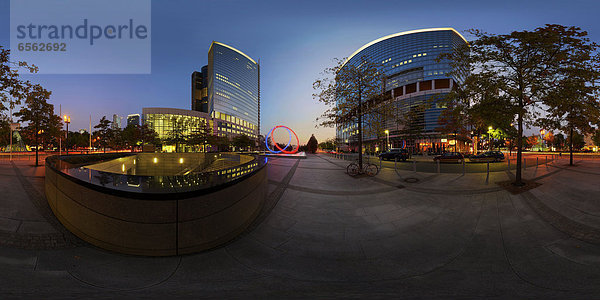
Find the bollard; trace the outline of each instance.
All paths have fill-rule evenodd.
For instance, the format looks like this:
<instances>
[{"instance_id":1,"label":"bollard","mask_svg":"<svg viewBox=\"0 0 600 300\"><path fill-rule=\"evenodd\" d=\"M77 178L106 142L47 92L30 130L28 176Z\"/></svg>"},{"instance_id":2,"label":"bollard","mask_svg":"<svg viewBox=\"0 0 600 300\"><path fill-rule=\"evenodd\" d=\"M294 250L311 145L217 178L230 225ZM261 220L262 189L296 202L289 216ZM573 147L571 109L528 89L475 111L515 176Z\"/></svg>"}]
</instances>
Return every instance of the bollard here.
<instances>
[{"instance_id":1,"label":"bollard","mask_svg":"<svg viewBox=\"0 0 600 300\"><path fill-rule=\"evenodd\" d=\"M545 159L545 163L547 166L548 162L548 158L546 154Z\"/></svg>"},{"instance_id":2,"label":"bollard","mask_svg":"<svg viewBox=\"0 0 600 300\"><path fill-rule=\"evenodd\" d=\"M416 160L413 160L413 171L416 172L417 171L416 168Z\"/></svg>"},{"instance_id":3,"label":"bollard","mask_svg":"<svg viewBox=\"0 0 600 300\"><path fill-rule=\"evenodd\" d=\"M462 160L463 172L463 176L465 175L466 171L466 164L464 159Z\"/></svg>"},{"instance_id":4,"label":"bollard","mask_svg":"<svg viewBox=\"0 0 600 300\"><path fill-rule=\"evenodd\" d=\"M523 166L524 164L523 168L526 169L527 167L526 162L526 158L523 158Z\"/></svg>"},{"instance_id":5,"label":"bollard","mask_svg":"<svg viewBox=\"0 0 600 300\"><path fill-rule=\"evenodd\" d=\"M437 160L437 173L440 173L440 162L441 161Z\"/></svg>"},{"instance_id":6,"label":"bollard","mask_svg":"<svg viewBox=\"0 0 600 300\"><path fill-rule=\"evenodd\" d=\"M395 161L394 165L394 169L397 170L397 157L395 157L394 161Z\"/></svg>"},{"instance_id":7,"label":"bollard","mask_svg":"<svg viewBox=\"0 0 600 300\"><path fill-rule=\"evenodd\" d=\"M510 171L510 166L511 162L509 157L508 162L508 171Z\"/></svg>"},{"instance_id":8,"label":"bollard","mask_svg":"<svg viewBox=\"0 0 600 300\"><path fill-rule=\"evenodd\" d=\"M383 158L379 157L379 167L380 171L382 167L382 159Z\"/></svg>"},{"instance_id":9,"label":"bollard","mask_svg":"<svg viewBox=\"0 0 600 300\"><path fill-rule=\"evenodd\" d=\"M486 185L489 181L489 175L490 167L489 169L490 164L491 163L487 162L487 170L486 181Z\"/></svg>"},{"instance_id":10,"label":"bollard","mask_svg":"<svg viewBox=\"0 0 600 300\"><path fill-rule=\"evenodd\" d=\"M536 157L536 169L538 167L539 163L539 157Z\"/></svg>"}]
</instances>

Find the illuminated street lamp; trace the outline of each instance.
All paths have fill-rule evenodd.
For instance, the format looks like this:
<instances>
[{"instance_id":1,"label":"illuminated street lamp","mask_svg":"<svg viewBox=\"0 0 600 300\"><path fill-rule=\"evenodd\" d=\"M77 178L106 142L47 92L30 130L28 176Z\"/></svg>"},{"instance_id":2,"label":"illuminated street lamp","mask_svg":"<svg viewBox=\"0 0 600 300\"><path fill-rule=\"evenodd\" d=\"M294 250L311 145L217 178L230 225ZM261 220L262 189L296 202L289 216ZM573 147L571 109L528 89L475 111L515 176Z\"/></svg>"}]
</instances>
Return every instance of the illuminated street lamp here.
<instances>
[{"instance_id":1,"label":"illuminated street lamp","mask_svg":"<svg viewBox=\"0 0 600 300\"><path fill-rule=\"evenodd\" d=\"M489 149L491 152L492 148L491 137L491 132L493 129L492 125L491 127L490 125L488 128L488 137Z\"/></svg>"},{"instance_id":2,"label":"illuminated street lamp","mask_svg":"<svg viewBox=\"0 0 600 300\"><path fill-rule=\"evenodd\" d=\"M386 150L389 150L390 145L389 140L389 130L385 130L386 137L387 139Z\"/></svg>"},{"instance_id":3,"label":"illuminated street lamp","mask_svg":"<svg viewBox=\"0 0 600 300\"><path fill-rule=\"evenodd\" d=\"M542 150L543 152L545 144L544 138L545 134L546 133L544 129L542 129L540 130L541 144L540 142Z\"/></svg>"},{"instance_id":4,"label":"illuminated street lamp","mask_svg":"<svg viewBox=\"0 0 600 300\"><path fill-rule=\"evenodd\" d=\"M65 115L64 114L63 119L66 125L66 155L68 155L68 127L70 122L70 116Z\"/></svg>"}]
</instances>

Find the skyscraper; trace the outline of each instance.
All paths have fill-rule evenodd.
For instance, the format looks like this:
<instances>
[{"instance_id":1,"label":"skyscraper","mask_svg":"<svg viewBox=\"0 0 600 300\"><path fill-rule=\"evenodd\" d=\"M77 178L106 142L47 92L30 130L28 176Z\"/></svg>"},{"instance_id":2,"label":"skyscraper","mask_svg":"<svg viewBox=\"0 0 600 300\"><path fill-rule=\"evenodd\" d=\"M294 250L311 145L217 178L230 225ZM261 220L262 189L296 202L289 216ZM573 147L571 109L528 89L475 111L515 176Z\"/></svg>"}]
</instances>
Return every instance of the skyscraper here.
<instances>
[{"instance_id":1,"label":"skyscraper","mask_svg":"<svg viewBox=\"0 0 600 300\"><path fill-rule=\"evenodd\" d=\"M112 129L121 129L121 117L116 114L113 114L113 120L111 125L112 127Z\"/></svg>"},{"instance_id":2,"label":"skyscraper","mask_svg":"<svg viewBox=\"0 0 600 300\"><path fill-rule=\"evenodd\" d=\"M138 114L131 114L127 116L127 126L132 125L139 126L140 124L140 115Z\"/></svg>"},{"instance_id":3,"label":"skyscraper","mask_svg":"<svg viewBox=\"0 0 600 300\"><path fill-rule=\"evenodd\" d=\"M202 67L201 72L195 71L192 74L192 80L191 84L192 92L192 110L209 113L208 96L208 86L207 82L208 76L208 65Z\"/></svg>"},{"instance_id":4,"label":"skyscraper","mask_svg":"<svg viewBox=\"0 0 600 300\"><path fill-rule=\"evenodd\" d=\"M215 122L215 132L220 136L232 136L238 134L246 134L253 138L257 137L259 133L260 116L259 71L260 66L256 61L241 51L230 46L219 42L212 42L208 54L208 65L203 67L201 71L192 72L192 110L209 113Z\"/></svg>"}]
</instances>

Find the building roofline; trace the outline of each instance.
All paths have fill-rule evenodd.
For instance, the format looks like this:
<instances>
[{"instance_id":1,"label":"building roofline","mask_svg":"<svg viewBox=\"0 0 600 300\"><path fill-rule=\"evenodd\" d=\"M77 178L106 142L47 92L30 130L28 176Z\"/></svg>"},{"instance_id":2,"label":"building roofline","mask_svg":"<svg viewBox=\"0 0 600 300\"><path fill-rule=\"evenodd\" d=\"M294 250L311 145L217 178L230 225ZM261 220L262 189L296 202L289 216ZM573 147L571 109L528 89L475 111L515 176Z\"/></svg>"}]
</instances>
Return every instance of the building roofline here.
<instances>
[{"instance_id":1,"label":"building roofline","mask_svg":"<svg viewBox=\"0 0 600 300\"><path fill-rule=\"evenodd\" d=\"M214 40L211 44L211 45L209 48L209 53L212 48L213 44L215 44L223 46L237 52L238 53L242 55L251 61L255 64L257 64L257 62L247 55L241 51L231 46L227 45L226 44L215 41Z\"/></svg>"},{"instance_id":2,"label":"building roofline","mask_svg":"<svg viewBox=\"0 0 600 300\"><path fill-rule=\"evenodd\" d=\"M440 31L449 30L454 32L460 37L468 44L467 40L457 31L453 28L449 27L443 28L430 28L414 30L406 31L393 34L382 37L372 41L364 45L354 52L346 59L342 65L342 67L352 58L357 54L368 47L377 43L394 37L411 34L416 33L436 31Z\"/></svg>"}]
</instances>

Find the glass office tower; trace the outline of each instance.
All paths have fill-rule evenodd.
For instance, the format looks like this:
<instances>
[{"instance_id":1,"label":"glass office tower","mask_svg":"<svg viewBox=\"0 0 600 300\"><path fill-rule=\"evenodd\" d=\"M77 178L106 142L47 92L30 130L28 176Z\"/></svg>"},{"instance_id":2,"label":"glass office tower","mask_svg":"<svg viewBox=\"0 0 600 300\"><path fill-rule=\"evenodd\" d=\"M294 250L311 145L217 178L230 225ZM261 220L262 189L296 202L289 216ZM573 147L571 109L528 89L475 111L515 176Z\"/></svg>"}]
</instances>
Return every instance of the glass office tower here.
<instances>
[{"instance_id":1,"label":"glass office tower","mask_svg":"<svg viewBox=\"0 0 600 300\"><path fill-rule=\"evenodd\" d=\"M452 28L432 28L402 32L383 37L368 43L351 54L344 65L355 65L361 63L363 58L376 63L381 64L386 76L384 92L390 96L393 100L395 118L386 121L385 126L389 133L391 147L398 147L411 148L416 151L439 150L448 148L457 142L440 133L438 119L443 109L437 103L437 99L441 98L451 90L458 80L447 74L452 70L448 61L435 61L440 54L449 52L468 43L465 38ZM404 114L419 107L418 115L414 120L413 128L421 128L418 138L408 138L402 131L403 127L397 121ZM357 151L352 143L356 139L357 129L355 125L343 128L338 127L336 133L339 140L351 150ZM363 136L369 151L386 149L388 145L378 145L374 136ZM427 108L421 110L424 103Z\"/></svg>"},{"instance_id":2,"label":"glass office tower","mask_svg":"<svg viewBox=\"0 0 600 300\"><path fill-rule=\"evenodd\" d=\"M200 72L196 71L192 73L192 81L191 85L192 89L192 110L209 113L208 96L208 83L207 85L208 77L208 66L203 66Z\"/></svg>"},{"instance_id":3,"label":"glass office tower","mask_svg":"<svg viewBox=\"0 0 600 300\"><path fill-rule=\"evenodd\" d=\"M208 107L212 117L217 120L228 121L216 123L220 132L231 132L232 129L248 128L252 129L252 136L258 135L260 97L259 96L259 66L257 62L242 52L230 46L217 42L213 42L210 47L208 55ZM234 128L227 128L223 126L230 126L232 122Z\"/></svg>"}]
</instances>

